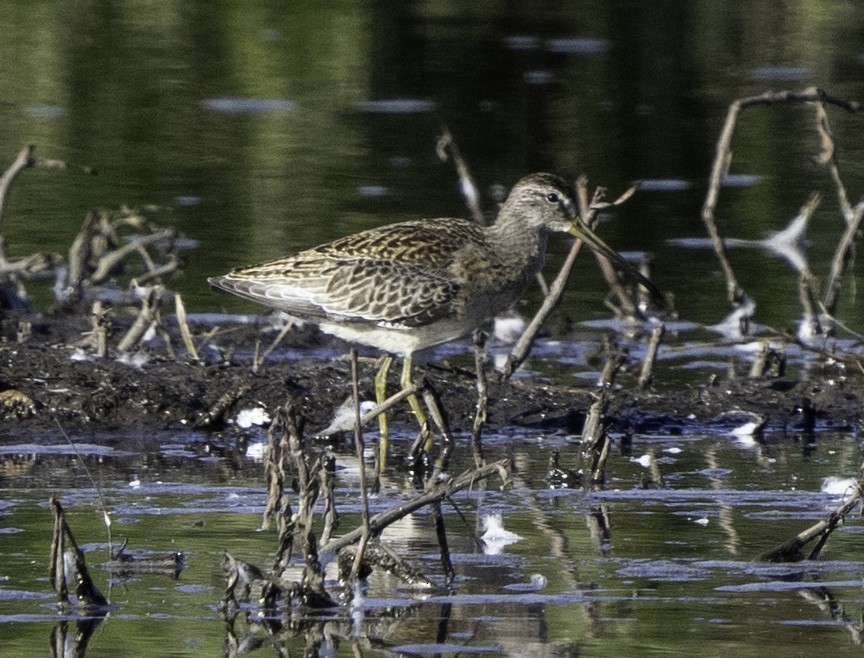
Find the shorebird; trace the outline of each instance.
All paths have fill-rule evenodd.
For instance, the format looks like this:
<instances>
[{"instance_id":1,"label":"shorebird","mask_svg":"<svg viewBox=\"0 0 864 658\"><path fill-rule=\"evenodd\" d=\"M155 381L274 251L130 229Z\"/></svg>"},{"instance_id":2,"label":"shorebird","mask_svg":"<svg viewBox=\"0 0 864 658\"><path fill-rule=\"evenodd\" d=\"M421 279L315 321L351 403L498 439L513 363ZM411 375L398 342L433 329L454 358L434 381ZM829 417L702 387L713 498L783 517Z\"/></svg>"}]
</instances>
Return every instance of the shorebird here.
<instances>
[{"instance_id":1,"label":"shorebird","mask_svg":"<svg viewBox=\"0 0 864 658\"><path fill-rule=\"evenodd\" d=\"M582 221L573 189L558 176L537 172L518 181L501 207L494 225L486 226L455 217L408 221L362 231L287 257L233 271L208 280L211 286L285 312L296 319L317 324L321 330L350 342L374 347L388 354L375 378L377 403L384 401L386 377L395 355L403 356L402 387L410 386L412 355L417 351L462 337L514 304L544 264L548 236L553 233L571 233L640 281L658 296L656 288L604 242ZM379 415L381 454L386 456L387 424L384 414ZM422 427L426 419L417 398L408 399Z\"/></svg>"}]
</instances>

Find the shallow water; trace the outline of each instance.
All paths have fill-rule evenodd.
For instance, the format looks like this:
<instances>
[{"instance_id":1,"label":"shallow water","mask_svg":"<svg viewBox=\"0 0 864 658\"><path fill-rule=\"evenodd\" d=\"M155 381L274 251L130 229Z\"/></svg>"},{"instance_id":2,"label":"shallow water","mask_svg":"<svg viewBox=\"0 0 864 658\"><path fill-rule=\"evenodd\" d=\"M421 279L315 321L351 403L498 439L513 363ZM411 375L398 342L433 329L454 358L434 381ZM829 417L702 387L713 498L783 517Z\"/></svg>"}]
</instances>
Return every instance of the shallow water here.
<instances>
[{"instance_id":1,"label":"shallow water","mask_svg":"<svg viewBox=\"0 0 864 658\"><path fill-rule=\"evenodd\" d=\"M12 258L38 251L65 252L90 208L160 204L154 219L182 230L195 248L182 252L184 274L167 283L183 294L190 311L258 313L258 308L206 289L205 278L239 265L273 258L358 230L408 218L465 214L451 163L439 163L433 148L443 124L449 127L475 175L486 211L495 208L495 185L508 186L530 171L551 170L571 178L584 173L615 196L636 180L646 181L639 194L604 219L599 231L617 249L654 253L653 278L673 296L682 321L670 324L654 377L658 387L680 386L747 367L757 345L717 339L728 308L717 261L705 248L699 210L718 132L732 99L775 89L818 85L841 97L864 99L861 3L738 1L559 3L294 3L290 9L271 0L224 4L156 1L147 3L0 3L1 159L6 164L25 143L36 142L39 155L98 168L99 176L42 169L24 171L13 188L1 229ZM183 551L187 564L177 580L156 573L118 579L109 588L114 609L92 638L86 655L216 655L234 643L263 644L255 656L318 646L321 654L351 655L351 636L370 654L657 655L670 654L790 655L857 652L862 601L861 525L854 519L834 534L821 561L789 566L757 565L751 560L821 517L837 500L820 490L825 477L851 478L861 461L858 437L817 425L817 437L735 436L729 424L675 426L683 435L635 435L631 453L614 455L604 491L551 490L544 478L552 449L572 468L578 450L569 437L489 427L487 450L514 456L514 485L502 493L493 485L456 497L467 521L446 510L458 579L451 591L415 593L376 575L362 606L301 622L272 639L261 627L226 630L215 611L224 586L222 552L266 566L274 548L274 534L257 531L264 498L260 464L246 454L260 435L75 436L76 451L58 436L20 438L10 427L0 428L0 640L4 656L49 655L51 631L61 623L48 583L49 494L59 495L93 565L105 562L108 545L97 502L100 494L112 510L114 543L129 538L130 550ZM733 144L735 157L716 212L721 234L754 242L782 229L814 189L824 194L804 244L814 275L824 278L843 225L829 176L811 162L819 147L810 108L785 107L746 110ZM604 285L591 259L579 260L568 293L519 377L537 373L568 385L596 381L602 334L621 328L607 319ZM800 314L797 274L778 256L760 249L735 249L731 256L741 283L757 302L756 320L767 334L793 327ZM829 109L840 169L854 204L864 181L861 117ZM440 583L435 539L423 512L388 533L390 541ZM491 555L477 547L478 519L497 514L518 539ZM864 286L859 259L845 283L838 317L854 330L864 330L855 293ZM344 529L357 524L356 471L346 467L338 479ZM809 354L786 346L791 377L812 367ZM408 494L396 472L386 495L372 501L377 510ZM27 284L39 309L51 303L50 281ZM468 341L441 348L432 355L471 359ZM331 349L278 354L277 358L332 358ZM640 489L645 473L664 480L661 489ZM550 245L552 266L567 247L558 239ZM351 466L350 450L338 445L339 463ZM456 458L469 454L462 436ZM532 289L525 313L539 301Z\"/></svg>"},{"instance_id":2,"label":"shallow water","mask_svg":"<svg viewBox=\"0 0 864 658\"><path fill-rule=\"evenodd\" d=\"M11 162L24 143L37 143L37 154L99 169L98 176L41 169L24 172L14 185L2 229L12 257L47 250L64 253L91 208L159 204L164 210L152 216L197 241L198 249L183 254L184 276L170 280L192 310L259 310L207 288L205 279L237 266L282 256L355 231L403 219L465 214L452 163L440 163L433 150L442 125L448 126L475 176L484 210L494 211L494 186L508 187L529 172L548 169L573 179L583 173L615 197L638 179L646 186L599 227L606 240L616 248L654 253L654 276L661 289L671 291L683 318L712 325L725 315L725 287L714 255L673 242L707 237L699 213L716 141L730 102L771 89L819 86L842 98L864 99L864 61L857 27L864 19L861 3L796 1L780 9L769 0L672 2L650 7L634 0L485 4L479 8L452 3L299 3L287 8L271 0L221 6L199 1L71 8L46 1L25 9L12 2L0 3L0 17L7 37L0 45L4 100L0 105L0 162ZM819 146L811 107L782 106L745 110L733 144L734 158L716 213L722 236L756 241L788 224L813 189L823 192L823 202L809 228L807 250L815 276L824 277L843 227L829 175L811 162ZM731 256L741 284L758 303L757 322L783 329L800 315L796 272L776 256L742 249ZM864 181L861 116L828 108L842 176L854 204ZM591 259L580 260L562 307L563 317L602 318L604 285ZM861 332L851 279L845 283L840 319ZM50 302L49 282L29 284L38 303ZM562 238L550 245L555 262L568 247Z\"/></svg>"},{"instance_id":3,"label":"shallow water","mask_svg":"<svg viewBox=\"0 0 864 658\"><path fill-rule=\"evenodd\" d=\"M810 440L766 437L762 442L717 434L634 436L630 454L615 453L608 465L610 480L600 492L549 488L545 475L551 451L560 449L562 466L575 466L578 450L574 437L523 432L486 436L488 454L513 456L513 484L502 492L495 481L454 498L465 519L444 507L457 578L450 589L416 592L383 573L374 574L362 602L321 615L298 616L296 628L269 638L262 627L239 622L230 636L216 610L225 582L220 567L223 551L266 568L276 545L274 533L258 531L265 498L260 464L244 454L261 436L217 446L203 437L116 437L104 445L76 437L77 455L62 444L45 448L3 437L0 626L6 656L48 653L50 632L61 620L47 581L51 523L48 495L59 496L92 568L107 558L106 530L101 523L96 492L82 465L86 464L111 512L114 543L127 540L130 551L183 552L186 566L176 579L166 573L110 577L101 567L93 569L97 581L110 595L113 610L92 638L86 655L167 655L214 655L230 642L263 642L262 655L274 655L272 644L298 651L315 645L322 654L350 655L353 637L367 655L491 652L498 655L607 655L675 652L798 655L807 647L843 654L858 649L864 568L859 547L864 526L855 518L834 533L820 561L783 565L758 564L752 559L810 525L839 503L842 494L820 492L826 477L854 477L861 458L856 436L824 433ZM421 510L386 531L385 540L438 584L443 582L429 513ZM344 531L358 524L356 464L348 446L337 444L337 502ZM370 500L373 514L411 495L393 471L382 494ZM483 543L481 519L498 514L503 526ZM644 489L638 485L643 477L662 478L662 488ZM461 462L470 453L462 436L456 452ZM396 441L397 451L407 449L407 441ZM331 579L327 586L338 595L338 585Z\"/></svg>"}]
</instances>

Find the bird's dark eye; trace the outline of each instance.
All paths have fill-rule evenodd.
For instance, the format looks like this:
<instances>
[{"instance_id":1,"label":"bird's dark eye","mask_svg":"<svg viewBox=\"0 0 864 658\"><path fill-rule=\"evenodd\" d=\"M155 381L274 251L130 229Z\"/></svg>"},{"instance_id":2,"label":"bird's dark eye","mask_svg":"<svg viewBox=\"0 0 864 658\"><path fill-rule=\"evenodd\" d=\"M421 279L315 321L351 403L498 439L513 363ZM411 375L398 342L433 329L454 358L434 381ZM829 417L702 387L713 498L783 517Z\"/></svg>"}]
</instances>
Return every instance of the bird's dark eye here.
<instances>
[{"instance_id":1,"label":"bird's dark eye","mask_svg":"<svg viewBox=\"0 0 864 658\"><path fill-rule=\"evenodd\" d=\"M546 200L550 202L551 203L555 203L556 205L559 201L559 196L557 193L551 192L553 193L548 193L546 196Z\"/></svg>"}]
</instances>

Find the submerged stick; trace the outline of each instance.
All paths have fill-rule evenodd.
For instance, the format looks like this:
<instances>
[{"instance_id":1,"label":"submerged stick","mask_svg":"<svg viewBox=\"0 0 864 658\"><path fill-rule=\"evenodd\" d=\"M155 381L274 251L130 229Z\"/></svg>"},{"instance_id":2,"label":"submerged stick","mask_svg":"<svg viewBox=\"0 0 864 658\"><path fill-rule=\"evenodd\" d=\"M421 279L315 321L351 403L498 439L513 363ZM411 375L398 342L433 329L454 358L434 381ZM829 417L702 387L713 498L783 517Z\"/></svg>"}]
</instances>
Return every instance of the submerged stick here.
<instances>
[{"instance_id":1,"label":"submerged stick","mask_svg":"<svg viewBox=\"0 0 864 658\"><path fill-rule=\"evenodd\" d=\"M806 558L811 560L816 559L833 531L844 521L846 516L859 505L864 497L864 484L860 479L856 484L849 499L834 510L824 519L779 546L760 555L756 560L771 562L793 562L803 559L802 549L810 542L818 539L816 547Z\"/></svg>"},{"instance_id":2,"label":"submerged stick","mask_svg":"<svg viewBox=\"0 0 864 658\"><path fill-rule=\"evenodd\" d=\"M496 474L506 483L509 479L508 473L509 459L503 459L488 464L480 468L469 470L446 481L433 486L411 499L371 517L369 521L369 528L372 536L377 536L387 527L400 519L433 502L443 500L481 480ZM321 547L320 553L335 553L345 547L358 541L364 532L362 528L355 529Z\"/></svg>"}]
</instances>

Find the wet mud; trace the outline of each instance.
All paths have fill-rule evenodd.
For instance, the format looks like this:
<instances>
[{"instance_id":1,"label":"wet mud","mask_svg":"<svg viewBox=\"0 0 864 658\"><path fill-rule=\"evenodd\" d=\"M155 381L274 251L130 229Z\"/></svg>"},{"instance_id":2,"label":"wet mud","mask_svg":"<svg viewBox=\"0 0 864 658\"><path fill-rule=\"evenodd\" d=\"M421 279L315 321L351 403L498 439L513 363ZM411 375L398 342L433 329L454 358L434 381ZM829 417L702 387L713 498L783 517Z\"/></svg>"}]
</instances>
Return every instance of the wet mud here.
<instances>
[{"instance_id":1,"label":"wet mud","mask_svg":"<svg viewBox=\"0 0 864 658\"><path fill-rule=\"evenodd\" d=\"M346 346L312 330L290 331L278 349L257 370L252 364L256 341L264 349L273 338L256 324L238 325L216 333L201 351L201 362L189 361L182 352L179 336L170 335L177 356L171 358L162 339L157 338L132 355L119 355L111 348L104 359L94 356L85 339L91 325L86 315L73 313L7 313L0 322L0 408L4 423L20 432L56 433L59 428L71 434L110 432L133 433L197 430L217 432L225 429L241 409L257 407L272 411L284 403L289 395L299 400L311 430L327 427L335 411L351 394L351 368ZM660 381L643 393L636 388L637 363L631 370L622 374L608 393L607 419L612 430L676 435L708 425L719 430L734 428L750 413L767 431L797 433L823 429L856 431L862 424L862 376L813 368L806 378L771 377L728 379L671 387ZM599 392L595 386L563 386L536 375L503 380L489 373L488 426L499 428L511 426L579 434L585 414ZM477 402L475 374L464 365L453 366L445 359L415 370L415 377L425 377L440 398L453 432L471 431ZM368 355L359 361L362 398L374 399L371 382L378 362ZM394 423L409 423L406 404L393 411ZM329 360L302 356L331 345ZM122 318L115 322L113 344L124 329ZM398 388L398 367L391 374L391 392ZM280 359L280 350L290 350L301 358ZM213 327L192 327L197 339ZM29 323L29 332L21 336L22 323Z\"/></svg>"}]
</instances>

